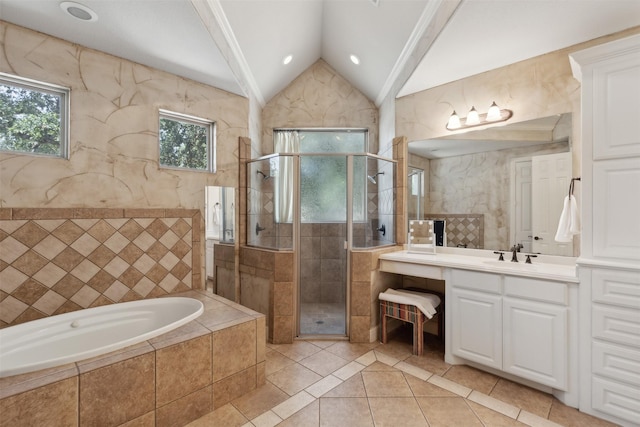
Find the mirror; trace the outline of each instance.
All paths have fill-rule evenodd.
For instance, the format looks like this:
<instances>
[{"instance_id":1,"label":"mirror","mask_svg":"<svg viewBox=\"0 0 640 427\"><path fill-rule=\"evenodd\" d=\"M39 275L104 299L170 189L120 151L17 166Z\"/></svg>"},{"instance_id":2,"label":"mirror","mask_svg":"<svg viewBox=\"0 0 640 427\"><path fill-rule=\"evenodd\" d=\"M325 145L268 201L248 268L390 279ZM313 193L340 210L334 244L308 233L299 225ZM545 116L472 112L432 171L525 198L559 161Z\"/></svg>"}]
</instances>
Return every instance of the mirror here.
<instances>
[{"instance_id":1,"label":"mirror","mask_svg":"<svg viewBox=\"0 0 640 427\"><path fill-rule=\"evenodd\" d=\"M213 286L216 280L215 265L215 256L220 254L215 254L215 248L220 244L226 244L233 245L235 240L235 213L234 209L235 197L235 189L231 187L205 186L205 231L206 242L205 249L205 267L207 287Z\"/></svg>"},{"instance_id":2,"label":"mirror","mask_svg":"<svg viewBox=\"0 0 640 427\"><path fill-rule=\"evenodd\" d=\"M497 250L506 250L518 243L523 244L523 252L536 252L553 255L575 256L573 244L555 244L554 237L564 199L567 193L572 174L571 153L571 114L567 113L524 122L515 123L428 140L409 142L409 174L422 169L424 194L418 197L414 194L407 194L408 200L423 200L421 208L410 208L408 219L434 219L446 221L447 246ZM556 165L561 165L563 170L555 171ZM415 184L407 191L415 193ZM415 212L424 212L418 216L413 216Z\"/></svg>"}]
</instances>

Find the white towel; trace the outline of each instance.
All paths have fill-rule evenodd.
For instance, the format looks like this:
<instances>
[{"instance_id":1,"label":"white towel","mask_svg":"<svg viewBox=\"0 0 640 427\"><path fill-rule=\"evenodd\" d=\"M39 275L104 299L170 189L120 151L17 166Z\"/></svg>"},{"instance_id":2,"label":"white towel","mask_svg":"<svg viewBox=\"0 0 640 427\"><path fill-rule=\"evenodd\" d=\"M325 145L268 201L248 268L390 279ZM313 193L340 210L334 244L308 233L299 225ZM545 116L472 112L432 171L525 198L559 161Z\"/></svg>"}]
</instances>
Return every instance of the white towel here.
<instances>
[{"instance_id":1,"label":"white towel","mask_svg":"<svg viewBox=\"0 0 640 427\"><path fill-rule=\"evenodd\" d=\"M218 203L216 203L213 208L213 224L220 225L221 221L220 214L220 208Z\"/></svg>"},{"instance_id":2,"label":"white towel","mask_svg":"<svg viewBox=\"0 0 640 427\"><path fill-rule=\"evenodd\" d=\"M558 227L555 237L555 241L567 243L572 241L574 235L579 234L581 230L579 214L575 197L572 195L564 197L564 206L559 220Z\"/></svg>"},{"instance_id":3,"label":"white towel","mask_svg":"<svg viewBox=\"0 0 640 427\"><path fill-rule=\"evenodd\" d=\"M413 305L415 306L430 319L436 314L436 307L440 304L441 300L437 295L419 292L415 292L406 290L397 290L390 288L379 294L379 299L400 304Z\"/></svg>"}]
</instances>

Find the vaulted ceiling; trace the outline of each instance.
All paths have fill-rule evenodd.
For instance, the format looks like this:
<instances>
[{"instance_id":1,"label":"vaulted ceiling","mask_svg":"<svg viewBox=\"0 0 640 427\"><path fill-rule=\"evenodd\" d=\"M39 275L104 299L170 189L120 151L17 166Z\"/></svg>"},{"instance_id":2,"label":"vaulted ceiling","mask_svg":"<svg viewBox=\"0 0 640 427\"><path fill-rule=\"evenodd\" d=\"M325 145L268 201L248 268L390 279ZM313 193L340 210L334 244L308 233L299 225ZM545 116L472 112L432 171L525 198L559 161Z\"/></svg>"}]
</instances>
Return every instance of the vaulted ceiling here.
<instances>
[{"instance_id":1,"label":"vaulted ceiling","mask_svg":"<svg viewBox=\"0 0 640 427\"><path fill-rule=\"evenodd\" d=\"M97 14L96 21L83 21L66 14L58 0L0 0L0 19L211 85L246 97L251 92L262 105L268 101L317 60L321 58L378 105L387 96L402 96L628 28L640 25L640 1L632 0L77 0ZM352 54L359 58L359 66L349 60ZM413 63L418 64L412 73L405 70ZM283 61L289 54L292 60L286 66ZM434 42L425 47L425 40Z\"/></svg>"}]
</instances>

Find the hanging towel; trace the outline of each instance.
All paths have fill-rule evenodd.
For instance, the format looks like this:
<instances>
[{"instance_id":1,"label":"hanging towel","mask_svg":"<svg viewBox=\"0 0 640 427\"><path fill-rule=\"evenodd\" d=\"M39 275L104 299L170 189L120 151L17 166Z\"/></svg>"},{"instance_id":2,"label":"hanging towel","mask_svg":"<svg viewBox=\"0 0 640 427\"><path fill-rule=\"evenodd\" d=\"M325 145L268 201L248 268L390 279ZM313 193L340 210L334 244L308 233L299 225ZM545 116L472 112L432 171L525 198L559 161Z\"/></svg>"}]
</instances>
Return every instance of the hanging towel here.
<instances>
[{"instance_id":1,"label":"hanging towel","mask_svg":"<svg viewBox=\"0 0 640 427\"><path fill-rule=\"evenodd\" d=\"M427 318L431 319L436 313L436 307L441 303L440 299L437 295L426 293L403 290L397 290L390 288L379 294L379 299L396 303L416 306Z\"/></svg>"},{"instance_id":2,"label":"hanging towel","mask_svg":"<svg viewBox=\"0 0 640 427\"><path fill-rule=\"evenodd\" d=\"M555 237L555 241L565 243L572 242L573 236L580 233L580 222L579 213L575 197L573 195L565 196L564 205L560 218L557 231Z\"/></svg>"},{"instance_id":3,"label":"hanging towel","mask_svg":"<svg viewBox=\"0 0 640 427\"><path fill-rule=\"evenodd\" d=\"M213 223L217 225L220 225L221 223L220 212L220 207L219 203L215 203L213 209Z\"/></svg>"}]
</instances>

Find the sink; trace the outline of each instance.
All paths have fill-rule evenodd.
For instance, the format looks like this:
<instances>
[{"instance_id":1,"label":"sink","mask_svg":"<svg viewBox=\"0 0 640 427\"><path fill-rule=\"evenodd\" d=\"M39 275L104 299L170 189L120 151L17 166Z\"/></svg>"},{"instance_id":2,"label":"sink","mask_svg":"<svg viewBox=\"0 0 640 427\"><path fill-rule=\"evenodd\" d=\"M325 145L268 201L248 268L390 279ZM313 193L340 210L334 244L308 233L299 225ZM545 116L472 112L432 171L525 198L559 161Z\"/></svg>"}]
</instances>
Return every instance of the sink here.
<instances>
[{"instance_id":1,"label":"sink","mask_svg":"<svg viewBox=\"0 0 640 427\"><path fill-rule=\"evenodd\" d=\"M524 271L537 271L538 269L536 265L532 264L527 264L524 262L516 262L504 261L492 260L483 261L483 263L488 266L499 268L515 270Z\"/></svg>"}]
</instances>

